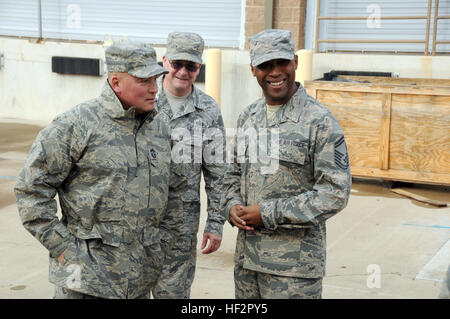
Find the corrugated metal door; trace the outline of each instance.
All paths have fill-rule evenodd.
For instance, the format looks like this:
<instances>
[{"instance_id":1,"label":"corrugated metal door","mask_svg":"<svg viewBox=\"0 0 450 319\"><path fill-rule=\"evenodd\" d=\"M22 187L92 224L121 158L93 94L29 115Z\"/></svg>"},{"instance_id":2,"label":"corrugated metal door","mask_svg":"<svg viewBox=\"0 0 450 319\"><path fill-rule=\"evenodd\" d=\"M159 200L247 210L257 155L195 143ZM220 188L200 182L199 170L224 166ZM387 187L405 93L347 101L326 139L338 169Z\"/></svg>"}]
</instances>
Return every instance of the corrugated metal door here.
<instances>
[{"instance_id":1,"label":"corrugated metal door","mask_svg":"<svg viewBox=\"0 0 450 319\"><path fill-rule=\"evenodd\" d=\"M39 9L37 0L25 0L21 1L5 0L0 0L0 35L14 36L39 37Z\"/></svg>"},{"instance_id":2,"label":"corrugated metal door","mask_svg":"<svg viewBox=\"0 0 450 319\"><path fill-rule=\"evenodd\" d=\"M367 16L366 20L321 20L320 25L319 39L352 40L364 39L375 40L426 40L426 19L402 20L379 20L378 16L427 16L428 0L321 0L320 16ZM425 52L425 44L417 43L319 43L319 52L330 51L358 51ZM439 20L437 38L439 40L450 39L450 20ZM439 16L450 15L450 0L439 0ZM431 52L432 47L434 0L431 14L429 52ZM316 1L308 1L309 8L308 15L314 14L314 18L307 21L315 21L315 10L311 10ZM450 45L443 45L437 46L437 51L444 52L450 52ZM309 41L315 38L310 36ZM311 47L310 42L306 47Z\"/></svg>"},{"instance_id":3,"label":"corrugated metal door","mask_svg":"<svg viewBox=\"0 0 450 319\"><path fill-rule=\"evenodd\" d=\"M204 37L206 44L210 46L239 47L242 41L243 32L241 26L241 17L245 2L241 0L194 0L190 1L180 0L166 0L162 1L150 0L127 1L95 0L42 0L42 38L80 40L103 40L107 38L112 38L116 40L122 38L149 42L155 44L165 44L168 33L172 31L187 31L196 32ZM2 16L13 16L14 12L23 10L25 6L21 1L2 0L0 6ZM14 19L9 17L6 23L0 22L0 34L31 36L37 36L37 31L25 34L17 23L15 30L5 33ZM37 20L38 15L37 8L38 1L28 1L28 4L33 3L32 8L27 8L31 12L34 8L37 13L30 13ZM29 29L37 25L30 22ZM26 20L23 12L21 19Z\"/></svg>"}]
</instances>

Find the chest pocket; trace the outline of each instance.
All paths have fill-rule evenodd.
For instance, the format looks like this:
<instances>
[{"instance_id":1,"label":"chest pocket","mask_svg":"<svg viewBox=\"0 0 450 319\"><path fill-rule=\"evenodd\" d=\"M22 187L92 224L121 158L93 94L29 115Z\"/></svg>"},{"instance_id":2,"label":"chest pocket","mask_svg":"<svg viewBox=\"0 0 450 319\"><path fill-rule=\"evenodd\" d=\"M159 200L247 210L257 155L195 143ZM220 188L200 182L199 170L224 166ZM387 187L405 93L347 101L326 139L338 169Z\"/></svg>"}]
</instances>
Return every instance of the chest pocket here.
<instances>
[{"instance_id":1,"label":"chest pocket","mask_svg":"<svg viewBox=\"0 0 450 319\"><path fill-rule=\"evenodd\" d=\"M195 136L179 141L173 141L171 171L170 182L171 192L169 196L175 195L185 201L198 201L199 199L198 183L200 183L202 162L202 139Z\"/></svg>"},{"instance_id":2,"label":"chest pocket","mask_svg":"<svg viewBox=\"0 0 450 319\"><path fill-rule=\"evenodd\" d=\"M304 165L307 158L307 148L305 143L285 140L280 140L279 153L279 159L282 164L295 167L295 165Z\"/></svg>"}]
</instances>

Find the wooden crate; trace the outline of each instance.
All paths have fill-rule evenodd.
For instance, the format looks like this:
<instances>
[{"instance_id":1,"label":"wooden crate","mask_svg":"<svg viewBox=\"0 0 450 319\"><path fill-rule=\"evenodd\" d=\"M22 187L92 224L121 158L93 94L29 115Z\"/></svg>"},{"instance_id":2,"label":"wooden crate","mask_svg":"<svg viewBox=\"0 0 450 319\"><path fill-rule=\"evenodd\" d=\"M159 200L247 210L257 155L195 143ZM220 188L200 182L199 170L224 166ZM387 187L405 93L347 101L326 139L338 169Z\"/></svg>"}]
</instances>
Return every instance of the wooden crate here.
<instances>
[{"instance_id":1,"label":"wooden crate","mask_svg":"<svg viewBox=\"0 0 450 319\"><path fill-rule=\"evenodd\" d=\"M334 115L343 129L348 145L352 176L431 184L450 185L450 80L387 78L378 77L348 76L344 78L356 81L368 81L372 83L316 81L306 81L305 88L309 94L326 106Z\"/></svg>"}]
</instances>

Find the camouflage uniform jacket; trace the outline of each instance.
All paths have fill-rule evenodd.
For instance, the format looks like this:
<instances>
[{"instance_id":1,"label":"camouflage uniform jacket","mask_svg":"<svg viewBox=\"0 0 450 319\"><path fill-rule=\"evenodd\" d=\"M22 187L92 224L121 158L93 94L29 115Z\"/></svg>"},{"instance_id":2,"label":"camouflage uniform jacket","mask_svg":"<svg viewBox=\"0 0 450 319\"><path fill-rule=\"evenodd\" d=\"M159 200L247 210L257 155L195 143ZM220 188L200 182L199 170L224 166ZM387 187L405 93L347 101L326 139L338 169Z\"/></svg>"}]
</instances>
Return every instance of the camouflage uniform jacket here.
<instances>
[{"instance_id":1,"label":"camouflage uniform jacket","mask_svg":"<svg viewBox=\"0 0 450 319\"><path fill-rule=\"evenodd\" d=\"M83 293L104 298L134 298L145 295L150 289L149 285L156 280L162 261L159 232L158 228L167 204L170 163L170 129L168 119L164 114L148 113L146 119L136 120L134 108L125 109L107 82L100 97L78 105L54 119L50 125L39 133L29 153L14 189L23 226L46 247L50 254L50 282ZM57 217L57 204L54 198L58 194L62 216L61 221ZM55 259L65 251L63 266Z\"/></svg>"},{"instance_id":2,"label":"camouflage uniform jacket","mask_svg":"<svg viewBox=\"0 0 450 319\"><path fill-rule=\"evenodd\" d=\"M167 114L171 120L172 141L171 185L169 195L168 215L172 215L174 210L179 210L183 212L183 224L181 230L181 241L186 245L185 249L195 249L196 237L199 228L200 208L200 189L201 173L203 172L207 197L207 219L204 232L222 235L223 226L225 219L219 210L221 191L221 185L220 180L226 170L226 148L224 124L218 105L212 98L193 85L192 90L180 111L174 114L162 87L163 76L158 81L159 90L157 102L157 108ZM165 229L174 229L169 226Z\"/></svg>"},{"instance_id":3,"label":"camouflage uniform jacket","mask_svg":"<svg viewBox=\"0 0 450 319\"><path fill-rule=\"evenodd\" d=\"M235 263L248 269L261 272L285 276L308 278L319 278L325 275L326 235L325 220L343 209L347 203L351 187L351 179L346 146L342 131L336 120L328 110L308 95L301 85L297 83L299 87L294 96L267 121L266 116L265 98L260 99L246 108L240 116L237 123L238 129L278 129L279 139L279 151L269 156L278 160L278 168L270 174L261 174L263 166L268 167L261 161L251 161L248 142L244 143L245 155L243 160L238 160L238 154L235 147L234 162L224 179L224 194L220 205L228 221L230 208L236 204L259 205L264 226L251 231L239 230L235 254ZM343 155L341 159L335 151L340 150Z\"/></svg>"}]
</instances>

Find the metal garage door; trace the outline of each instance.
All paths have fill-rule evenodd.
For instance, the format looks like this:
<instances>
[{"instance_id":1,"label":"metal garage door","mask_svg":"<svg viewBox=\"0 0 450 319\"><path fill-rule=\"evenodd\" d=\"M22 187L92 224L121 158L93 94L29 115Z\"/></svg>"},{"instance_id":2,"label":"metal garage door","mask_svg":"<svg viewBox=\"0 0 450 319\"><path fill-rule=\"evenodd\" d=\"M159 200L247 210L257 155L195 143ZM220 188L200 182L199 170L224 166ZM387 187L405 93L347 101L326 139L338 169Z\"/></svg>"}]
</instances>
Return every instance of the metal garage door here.
<instances>
[{"instance_id":1,"label":"metal garage door","mask_svg":"<svg viewBox=\"0 0 450 319\"><path fill-rule=\"evenodd\" d=\"M43 38L102 41L107 38L119 39L124 38L149 42L155 44L165 44L168 33L172 31L187 31L196 32L203 36L207 45L211 46L234 47L242 47L244 34L242 20L245 9L245 1L241 0L167 0L161 1L149 0L127 1L95 0L30 0L24 1L0 0L0 34L6 35L39 37L41 33ZM41 10L41 30L39 26L39 6Z\"/></svg>"},{"instance_id":2,"label":"metal garage door","mask_svg":"<svg viewBox=\"0 0 450 319\"><path fill-rule=\"evenodd\" d=\"M346 17L353 16L366 16L364 20L321 20L319 27L319 39L336 41L336 43L319 43L319 52L336 51L415 52L425 52L425 43L399 43L403 41L425 41L427 33L427 19L401 19L389 20L379 19L380 16L427 16L428 6L428 0L360 0L356 1L346 0L321 0L320 5L320 16ZM450 20L438 20L437 40L450 40ZM317 1L308 1L308 22L310 26L315 25L317 15L316 11ZM439 16L450 16L450 0L439 0ZM432 49L433 23L435 0L432 2L429 38L429 53ZM450 52L450 44L441 44L436 47L438 52ZM315 46L314 35L310 34L307 38L306 47L311 48ZM343 40L366 40L366 43L339 43ZM369 43L374 40L383 40L392 41L395 43Z\"/></svg>"}]
</instances>

